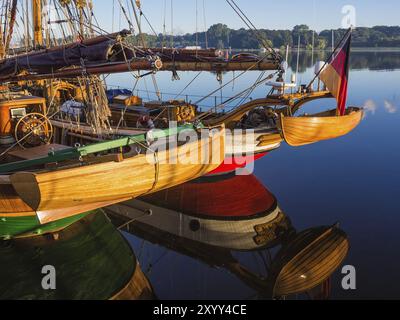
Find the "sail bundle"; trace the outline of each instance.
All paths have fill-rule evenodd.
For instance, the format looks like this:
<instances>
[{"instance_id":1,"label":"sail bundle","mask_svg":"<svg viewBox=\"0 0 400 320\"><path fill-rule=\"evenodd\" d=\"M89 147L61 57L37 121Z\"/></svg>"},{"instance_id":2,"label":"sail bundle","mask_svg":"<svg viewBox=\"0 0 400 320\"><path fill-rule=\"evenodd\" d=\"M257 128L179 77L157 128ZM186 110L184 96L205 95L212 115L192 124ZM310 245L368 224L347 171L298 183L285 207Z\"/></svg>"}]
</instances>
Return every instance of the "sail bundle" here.
<instances>
[{"instance_id":1,"label":"sail bundle","mask_svg":"<svg viewBox=\"0 0 400 320\"><path fill-rule=\"evenodd\" d=\"M23 76L23 79L37 79L57 77L74 77L82 75L82 73L94 74L109 73L127 71L135 68L152 69L155 67L154 61L148 57L135 58L133 54L125 55L121 38L127 34L123 31L118 33L96 37L91 39L73 43L65 46L59 46L10 57L0 61L0 81L6 82L9 81L19 80L19 76Z\"/></svg>"}]
</instances>

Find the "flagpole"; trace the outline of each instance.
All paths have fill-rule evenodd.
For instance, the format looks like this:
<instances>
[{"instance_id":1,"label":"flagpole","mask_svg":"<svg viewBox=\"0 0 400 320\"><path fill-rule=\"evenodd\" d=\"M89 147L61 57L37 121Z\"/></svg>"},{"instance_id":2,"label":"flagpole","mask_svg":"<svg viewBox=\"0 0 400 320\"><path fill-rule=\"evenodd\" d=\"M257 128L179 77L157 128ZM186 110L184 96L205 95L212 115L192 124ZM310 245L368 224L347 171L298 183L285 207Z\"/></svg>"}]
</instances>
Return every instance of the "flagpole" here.
<instances>
[{"instance_id":1,"label":"flagpole","mask_svg":"<svg viewBox=\"0 0 400 320\"><path fill-rule=\"evenodd\" d=\"M325 67L328 63L328 61L332 58L336 51L342 44L347 37L352 31L352 27L350 27L346 33L329 57L325 62L324 64L307 87L307 89L311 89L310 88L314 82L319 76Z\"/></svg>"}]
</instances>

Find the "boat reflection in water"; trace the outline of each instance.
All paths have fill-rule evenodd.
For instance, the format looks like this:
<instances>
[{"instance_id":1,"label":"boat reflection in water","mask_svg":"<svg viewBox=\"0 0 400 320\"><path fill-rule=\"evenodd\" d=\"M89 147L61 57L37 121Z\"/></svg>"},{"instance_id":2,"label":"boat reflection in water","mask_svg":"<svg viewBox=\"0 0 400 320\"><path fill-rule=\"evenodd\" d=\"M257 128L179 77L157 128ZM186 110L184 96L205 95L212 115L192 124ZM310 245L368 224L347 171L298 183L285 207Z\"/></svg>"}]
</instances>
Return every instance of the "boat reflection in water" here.
<instances>
[{"instance_id":1,"label":"boat reflection in water","mask_svg":"<svg viewBox=\"0 0 400 320\"><path fill-rule=\"evenodd\" d=\"M0 276L0 299L80 300L127 299L154 299L152 287L142 272L131 248L123 237L110 222L102 211L87 217L56 234L16 240L4 241L0 243L0 262L2 269ZM46 274L42 274L43 266L53 266L56 272L55 290L43 290L42 282Z\"/></svg>"},{"instance_id":2,"label":"boat reflection in water","mask_svg":"<svg viewBox=\"0 0 400 320\"><path fill-rule=\"evenodd\" d=\"M281 298L304 293L309 297L320 299L328 298L330 293L330 278L341 265L346 257L349 249L348 237L337 225L316 227L298 233L292 225L289 218L280 209L276 199L253 175L241 176L225 175L214 177L208 177L146 197L106 208L106 212L116 226L144 240L201 261L210 266L226 269L255 292L258 298ZM255 272L240 259L239 255L248 253L255 254L261 259L265 270Z\"/></svg>"}]
</instances>

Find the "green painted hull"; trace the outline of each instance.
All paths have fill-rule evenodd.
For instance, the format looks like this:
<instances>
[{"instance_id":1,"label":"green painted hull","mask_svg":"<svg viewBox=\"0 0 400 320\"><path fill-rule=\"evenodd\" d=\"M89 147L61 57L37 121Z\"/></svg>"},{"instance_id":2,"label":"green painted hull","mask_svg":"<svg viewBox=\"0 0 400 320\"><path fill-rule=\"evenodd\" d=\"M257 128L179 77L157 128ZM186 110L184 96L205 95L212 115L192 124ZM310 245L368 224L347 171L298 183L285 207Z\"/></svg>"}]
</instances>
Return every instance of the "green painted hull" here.
<instances>
[{"instance_id":1,"label":"green painted hull","mask_svg":"<svg viewBox=\"0 0 400 320\"><path fill-rule=\"evenodd\" d=\"M98 210L96 214L91 215L74 224L60 232L57 240L46 237L39 237L11 240L3 243L0 247L0 300L87 300L102 300L111 298L126 286L130 282L137 267L136 258L131 248L120 232L111 224L102 211ZM53 266L56 271L56 290L45 290L42 286L42 281L45 276L42 272L43 266Z\"/></svg>"},{"instance_id":2,"label":"green painted hull","mask_svg":"<svg viewBox=\"0 0 400 320\"><path fill-rule=\"evenodd\" d=\"M7 240L15 238L24 237L30 237L37 236L58 231L64 229L85 217L93 213L94 212L88 212L86 213L63 219L50 223L41 226L37 216L6 217L0 218L0 239Z\"/></svg>"}]
</instances>

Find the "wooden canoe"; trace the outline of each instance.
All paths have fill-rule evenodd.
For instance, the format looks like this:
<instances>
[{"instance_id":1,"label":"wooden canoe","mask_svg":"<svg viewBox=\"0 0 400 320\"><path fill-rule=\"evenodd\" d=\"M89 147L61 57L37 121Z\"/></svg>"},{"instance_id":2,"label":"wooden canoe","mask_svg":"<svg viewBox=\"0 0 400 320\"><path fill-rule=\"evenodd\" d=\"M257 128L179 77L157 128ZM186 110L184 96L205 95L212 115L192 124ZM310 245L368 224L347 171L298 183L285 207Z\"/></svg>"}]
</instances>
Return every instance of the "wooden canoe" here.
<instances>
[{"instance_id":1,"label":"wooden canoe","mask_svg":"<svg viewBox=\"0 0 400 320\"><path fill-rule=\"evenodd\" d=\"M363 109L351 107L347 109L346 115L342 116L336 116L336 109L315 115L295 117L286 117L282 114L280 118L281 134L285 141L291 146L301 146L310 144L325 140L334 139L346 135L356 128L360 123L363 117Z\"/></svg>"},{"instance_id":2,"label":"wooden canoe","mask_svg":"<svg viewBox=\"0 0 400 320\"><path fill-rule=\"evenodd\" d=\"M49 222L52 218L51 212L58 212L57 219L62 218L64 208L83 208L92 210L96 207L101 207L172 187L202 176L217 168L223 162L225 153L225 130L222 126L216 130L210 131L210 135L193 142L189 142L171 150L160 150L155 158L163 160L150 163L147 155L142 154L118 161L111 161L70 168L62 168L53 171L49 170L41 172L19 172L9 176L12 185L19 196L26 203L43 218L42 222ZM204 150L208 150L204 160L186 164L175 160L184 157L189 151L197 151L200 156Z\"/></svg>"}]
</instances>

